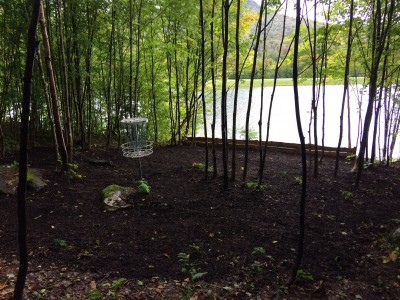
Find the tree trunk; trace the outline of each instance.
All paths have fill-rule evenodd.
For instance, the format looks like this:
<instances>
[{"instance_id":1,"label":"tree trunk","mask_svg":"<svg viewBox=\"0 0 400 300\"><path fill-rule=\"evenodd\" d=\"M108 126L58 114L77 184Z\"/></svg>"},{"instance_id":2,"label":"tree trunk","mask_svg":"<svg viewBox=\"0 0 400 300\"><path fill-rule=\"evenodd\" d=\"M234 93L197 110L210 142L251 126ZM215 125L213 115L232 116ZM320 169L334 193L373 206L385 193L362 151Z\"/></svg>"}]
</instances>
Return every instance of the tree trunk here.
<instances>
[{"instance_id":1,"label":"tree trunk","mask_svg":"<svg viewBox=\"0 0 400 300\"><path fill-rule=\"evenodd\" d=\"M129 0L129 115L132 119L133 115L133 25L134 7L135 3L131 0Z\"/></svg>"},{"instance_id":2,"label":"tree trunk","mask_svg":"<svg viewBox=\"0 0 400 300\"><path fill-rule=\"evenodd\" d=\"M112 116L112 94L114 94L113 87L113 75L115 75L113 71L115 67L113 63L114 62L113 57L113 51L115 47L115 25L116 13L115 8L113 3L112 5L111 11L112 17L112 21L111 28L109 45L108 54L108 72L107 95L107 140L106 144L108 148L111 143L112 129L113 125Z\"/></svg>"},{"instance_id":3,"label":"tree trunk","mask_svg":"<svg viewBox=\"0 0 400 300\"><path fill-rule=\"evenodd\" d=\"M203 120L204 126L205 148L206 146L205 153L205 178L206 180L208 176L209 156L208 146L207 129L206 109L205 92L205 35L204 28L203 5L203 0L200 0L200 17L201 39L201 93L202 100Z\"/></svg>"},{"instance_id":4,"label":"tree trunk","mask_svg":"<svg viewBox=\"0 0 400 300\"><path fill-rule=\"evenodd\" d=\"M264 10L263 36L262 56L262 60L261 81L261 87L260 108L259 119L258 123L259 135L258 137L259 141L259 158L260 156L259 163L259 170L261 170L261 165L263 161L263 157L262 136L262 131L264 104L264 88L265 80L266 56L267 50L266 48L267 30L266 31L268 14L267 8L267 4L265 4L266 6Z\"/></svg>"},{"instance_id":5,"label":"tree trunk","mask_svg":"<svg viewBox=\"0 0 400 300\"><path fill-rule=\"evenodd\" d=\"M210 28L210 44L211 50L210 48L211 64L211 75L213 110L211 129L212 129L212 150L213 172L213 177L217 177L218 172L217 165L216 148L215 141L215 133L216 111L216 92L215 71L215 67L214 62L215 64L214 32L214 21L216 1L214 0L212 2L212 8Z\"/></svg>"},{"instance_id":6,"label":"tree trunk","mask_svg":"<svg viewBox=\"0 0 400 300\"><path fill-rule=\"evenodd\" d=\"M181 123L180 102L180 80L177 55L177 47L176 49L177 43L177 25L175 22L174 27L174 46L175 44L174 51L174 60L175 80L176 100L175 108L175 112L176 120L175 122L177 126L178 144L179 146L181 143Z\"/></svg>"},{"instance_id":7,"label":"tree trunk","mask_svg":"<svg viewBox=\"0 0 400 300\"><path fill-rule=\"evenodd\" d=\"M326 113L326 83L328 67L328 47L329 29L331 10L331 0L328 0L328 11L325 17L325 27L324 34L323 51L321 59L320 74L319 94L321 90L321 82L322 84L322 124L321 145L321 155L319 159L319 163L322 163L325 153L325 135Z\"/></svg>"},{"instance_id":8,"label":"tree trunk","mask_svg":"<svg viewBox=\"0 0 400 300\"><path fill-rule=\"evenodd\" d=\"M373 131L373 139L370 159L370 163L373 164L375 160L376 152L376 147L377 131L379 127L380 112L382 104L382 101L383 91L385 88L385 80L388 60L390 41L389 35L387 39L386 46L384 60L382 67L381 81L379 91L378 103L376 103L375 114L374 124Z\"/></svg>"},{"instance_id":9,"label":"tree trunk","mask_svg":"<svg viewBox=\"0 0 400 300\"><path fill-rule=\"evenodd\" d=\"M244 163L242 181L246 181L247 177L248 161L248 156L249 148L248 150L249 142L249 127L251 108L252 103L252 99L254 80L256 68L258 50L262 29L261 31L262 24L263 12L265 4L265 0L262 1L260 8L258 21L257 25L256 40L255 44L253 48L254 54L253 63L250 82L249 95L247 110L246 116L245 135L245 148Z\"/></svg>"},{"instance_id":10,"label":"tree trunk","mask_svg":"<svg viewBox=\"0 0 400 300\"><path fill-rule=\"evenodd\" d=\"M237 117L237 110L238 94L240 79L240 73L239 69L240 59L240 17L241 9L240 0L238 0L237 3L236 21L235 38L235 80L234 99L232 129L232 156L231 167L232 169L231 180L235 182L236 176L236 135L237 127L236 129Z\"/></svg>"},{"instance_id":11,"label":"tree trunk","mask_svg":"<svg viewBox=\"0 0 400 300\"><path fill-rule=\"evenodd\" d=\"M139 79L140 57L140 50L141 30L141 26L140 24L141 20L142 0L139 0L139 5L137 13L137 30L136 43L137 41L136 48L136 53L135 70L134 87L133 94L134 108L133 112L133 116L136 117L138 113L138 104L139 99L138 87Z\"/></svg>"},{"instance_id":12,"label":"tree trunk","mask_svg":"<svg viewBox=\"0 0 400 300\"><path fill-rule=\"evenodd\" d=\"M54 119L52 113L52 107L51 98L48 91L48 87L45 78L43 69L42 62L40 55L40 47L38 47L37 52L38 53L36 57L37 59L37 63L39 71L40 79L43 87L45 99L46 101L47 114L51 132L52 133L52 137L54 150L54 158L56 162L58 160L60 156L55 127L54 123Z\"/></svg>"},{"instance_id":13,"label":"tree trunk","mask_svg":"<svg viewBox=\"0 0 400 300\"><path fill-rule=\"evenodd\" d=\"M317 94L316 90L317 82L317 56L316 47L317 43L316 12L317 9L316 4L316 0L314 0L314 6L313 10L314 14L313 16L314 20L313 25L313 36L311 33L308 15L308 10L306 13L306 24L308 35L310 54L312 65L312 75L313 73L312 82L312 91L311 110L308 134L309 132L309 146L310 150L312 146L311 131L311 127L313 127L313 137L314 141L313 145L314 149L314 155L313 157L314 167L313 174L316 178L318 174L318 147L317 124ZM310 169L312 164L312 152L310 151Z\"/></svg>"},{"instance_id":14,"label":"tree trunk","mask_svg":"<svg viewBox=\"0 0 400 300\"><path fill-rule=\"evenodd\" d=\"M65 143L61 124L59 111L58 104L58 99L55 80L54 75L52 64L50 46L49 39L47 34L46 21L45 21L43 4L40 5L39 21L42 33L43 42L47 73L49 81L49 86L52 103L52 111L54 120L57 139L57 143L59 147L59 152L61 157L62 163L62 171L68 171L69 167L68 159L68 155Z\"/></svg>"},{"instance_id":15,"label":"tree trunk","mask_svg":"<svg viewBox=\"0 0 400 300\"><path fill-rule=\"evenodd\" d=\"M288 3L286 0L285 5L285 9L283 25L282 33L279 48L278 55L275 67L273 87L270 99L270 102L268 111L267 126L266 139L264 145L261 162L260 163L260 167L258 173L259 178L258 179L258 184L261 185L263 181L263 178L265 167L266 156L268 148L269 137L271 121L273 103L276 89L277 85L278 72L282 63L284 62L289 52L290 48L287 51L281 63L280 61L282 53L283 45L285 38L285 34L287 15Z\"/></svg>"},{"instance_id":16,"label":"tree trunk","mask_svg":"<svg viewBox=\"0 0 400 300\"><path fill-rule=\"evenodd\" d=\"M222 78L221 101L221 125L222 147L223 173L223 186L224 190L228 190L228 153L227 130L227 57L229 45L229 41L228 37L229 31L229 13L230 5L229 0L222 0L222 38L223 42L222 73Z\"/></svg>"},{"instance_id":17,"label":"tree trunk","mask_svg":"<svg viewBox=\"0 0 400 300\"><path fill-rule=\"evenodd\" d=\"M60 65L61 69L62 91L62 99L64 104L65 112L65 121L67 145L67 152L70 160L72 160L73 154L73 132L72 125L71 106L70 102L71 102L69 89L69 85L67 65L65 54L64 35L62 18L61 9L61 1L57 0L56 6L57 12L58 30L59 40L59 44L58 44L61 63Z\"/></svg>"},{"instance_id":18,"label":"tree trunk","mask_svg":"<svg viewBox=\"0 0 400 300\"><path fill-rule=\"evenodd\" d=\"M299 237L298 241L296 258L291 277L288 283L289 287L295 280L302 261L304 245L305 217L305 213L307 178L307 163L305 141L302 128L301 121L299 104L298 81L298 58L299 46L300 26L301 22L300 13L301 6L300 4L300 0L296 0L296 20L294 48L293 69L293 79L294 97L296 116L297 128L301 146L302 175L302 188L301 197L299 205L300 212L299 213Z\"/></svg>"},{"instance_id":19,"label":"tree trunk","mask_svg":"<svg viewBox=\"0 0 400 300\"><path fill-rule=\"evenodd\" d=\"M0 124L0 158L3 158L5 154L5 149L4 136L1 123Z\"/></svg>"},{"instance_id":20,"label":"tree trunk","mask_svg":"<svg viewBox=\"0 0 400 300\"><path fill-rule=\"evenodd\" d=\"M94 28L94 24L97 18L97 10L94 12L90 10L89 4L87 4L86 7L88 27L88 33L87 37L90 42L87 48L85 58L85 64L86 76L85 83L84 96L83 97L87 99L87 112L88 110L87 117L87 140L86 145L90 150L92 141L93 122L92 109L93 105L92 100L93 97L92 92L92 53L95 29Z\"/></svg>"},{"instance_id":21,"label":"tree trunk","mask_svg":"<svg viewBox=\"0 0 400 300\"><path fill-rule=\"evenodd\" d=\"M32 5L33 7L27 38L27 51L24 78L22 108L20 137L19 172L18 194L17 203L18 225L18 234L19 256L20 261L16 284L14 291L13 299L18 300L23 299L23 295L28 267L27 233L26 214L26 194L27 180L28 158L28 148L29 124L30 104L31 88L35 51L38 45L36 38L36 33L41 2L40 0L34 0Z\"/></svg>"},{"instance_id":22,"label":"tree trunk","mask_svg":"<svg viewBox=\"0 0 400 300\"><path fill-rule=\"evenodd\" d=\"M382 16L382 10L380 1L376 1L376 10L374 11L372 44L371 47L373 52L369 76L370 80L369 89L369 99L364 122L362 140L361 138L359 153L354 168L353 168L357 173L355 185L358 189L362 173L368 144L369 131L373 113L373 105L376 97L377 89L378 74L380 62L386 43L387 34L392 25L394 9L396 1L392 0L390 2L390 7L387 12L385 8L385 17ZM386 19L386 23L381 24L384 19Z\"/></svg>"},{"instance_id":23,"label":"tree trunk","mask_svg":"<svg viewBox=\"0 0 400 300\"><path fill-rule=\"evenodd\" d=\"M345 68L344 81L344 87L343 91L341 108L339 128L339 136L338 145L336 151L336 157L335 164L334 177L336 180L339 166L339 155L343 134L343 116L345 103L348 90L349 86L349 72L350 68L351 50L353 37L353 33L352 29L353 25L354 0L351 0L350 9L349 29L347 43L347 48ZM350 145L347 146L350 147Z\"/></svg>"}]
</instances>

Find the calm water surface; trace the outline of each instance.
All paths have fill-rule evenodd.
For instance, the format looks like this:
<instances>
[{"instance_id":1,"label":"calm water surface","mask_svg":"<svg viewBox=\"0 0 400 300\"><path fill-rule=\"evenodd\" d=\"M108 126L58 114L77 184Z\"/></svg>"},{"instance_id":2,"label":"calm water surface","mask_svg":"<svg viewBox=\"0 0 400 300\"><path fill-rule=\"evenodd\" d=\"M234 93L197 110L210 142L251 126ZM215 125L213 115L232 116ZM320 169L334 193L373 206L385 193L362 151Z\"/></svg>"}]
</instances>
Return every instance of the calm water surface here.
<instances>
[{"instance_id":1,"label":"calm water surface","mask_svg":"<svg viewBox=\"0 0 400 300\"><path fill-rule=\"evenodd\" d=\"M272 109L272 114L270 128L269 140L281 142L299 143L299 139L296 122L293 87L287 86L281 86L276 88ZM343 91L343 85L330 85L326 87L325 112L325 146L337 147L339 132L340 113ZM359 92L361 87L352 87L350 91L350 129L347 124L348 115L346 106L344 114L344 124L342 144L343 148L349 146L347 135L350 130L351 136L351 147L355 147L357 140L360 108L358 103L361 100L363 104L361 108L362 123L363 122L368 94ZM263 105L262 130L263 139L265 141L267 126L268 111L273 87L264 87L263 103L261 101L261 88L254 88L253 92L250 119L250 130L258 140L258 123L260 119L260 108L262 103ZM308 135L310 118L312 91L312 86L299 86L300 109L303 131L307 143L309 140ZM248 104L249 92L249 88L240 88L238 96L237 129L237 134L238 138L244 138L244 134L239 133L244 131L246 120L246 115ZM233 87L228 93L228 138L231 138L232 127L233 97ZM319 145L321 144L323 116L323 106L322 97L318 104L318 114L317 116ZM221 137L220 104L218 100L217 109L216 132L216 137ZM211 135L212 107L210 103L207 115L208 124L208 134ZM397 142L394 157L399 157L399 142ZM198 133L199 137L205 134L201 128ZM380 126L383 136L383 118ZM311 137L314 133L311 129ZM384 147L382 142L380 148Z\"/></svg>"}]
</instances>

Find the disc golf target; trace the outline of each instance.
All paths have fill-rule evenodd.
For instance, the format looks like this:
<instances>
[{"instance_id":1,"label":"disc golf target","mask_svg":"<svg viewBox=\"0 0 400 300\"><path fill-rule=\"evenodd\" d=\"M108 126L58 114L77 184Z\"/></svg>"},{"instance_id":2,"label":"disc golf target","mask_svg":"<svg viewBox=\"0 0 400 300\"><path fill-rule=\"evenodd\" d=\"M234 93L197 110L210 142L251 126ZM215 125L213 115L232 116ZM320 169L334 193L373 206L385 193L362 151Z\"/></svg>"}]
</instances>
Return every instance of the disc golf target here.
<instances>
[{"instance_id":1,"label":"disc golf target","mask_svg":"<svg viewBox=\"0 0 400 300\"><path fill-rule=\"evenodd\" d=\"M142 177L141 165L140 158L153 154L153 143L147 140L147 118L126 118L121 121L121 123L125 130L126 138L129 141L121 145L122 151L124 157L133 158L138 158L139 160L140 176Z\"/></svg>"}]
</instances>

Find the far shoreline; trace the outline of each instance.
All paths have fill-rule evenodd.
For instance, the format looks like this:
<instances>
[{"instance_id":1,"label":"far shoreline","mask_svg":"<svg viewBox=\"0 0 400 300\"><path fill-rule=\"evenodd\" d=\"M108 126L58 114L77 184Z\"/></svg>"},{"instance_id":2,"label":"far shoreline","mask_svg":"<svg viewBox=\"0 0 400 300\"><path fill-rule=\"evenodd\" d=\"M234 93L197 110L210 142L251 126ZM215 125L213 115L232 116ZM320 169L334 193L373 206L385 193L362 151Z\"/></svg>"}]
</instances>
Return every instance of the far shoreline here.
<instances>
[{"instance_id":1,"label":"far shoreline","mask_svg":"<svg viewBox=\"0 0 400 300\"><path fill-rule=\"evenodd\" d=\"M276 85L279 86L293 86L293 78L278 78ZM344 79L327 78L326 83L328 85L344 85ZM299 78L299 85L304 86L310 86L313 82L313 78ZM249 88L250 86L250 79L241 79L238 87ZM349 80L350 84L363 83L363 78L358 77L358 78L352 76ZM274 79L264 79L264 87L272 87L274 83ZM262 79L255 79L253 83L253 87L261 87L262 83ZM232 87L235 83L235 79L228 79L227 83L228 87ZM218 80L216 85L220 86L222 81ZM208 86L210 83L208 81Z\"/></svg>"}]
</instances>

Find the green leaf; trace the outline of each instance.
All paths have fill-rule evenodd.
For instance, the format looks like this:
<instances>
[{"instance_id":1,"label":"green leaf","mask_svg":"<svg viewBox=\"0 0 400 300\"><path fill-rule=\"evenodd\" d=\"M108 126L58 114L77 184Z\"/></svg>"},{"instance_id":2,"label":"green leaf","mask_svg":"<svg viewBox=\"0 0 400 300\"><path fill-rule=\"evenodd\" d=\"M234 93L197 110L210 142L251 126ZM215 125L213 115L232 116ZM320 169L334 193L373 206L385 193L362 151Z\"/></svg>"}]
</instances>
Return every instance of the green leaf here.
<instances>
[{"instance_id":1,"label":"green leaf","mask_svg":"<svg viewBox=\"0 0 400 300\"><path fill-rule=\"evenodd\" d=\"M199 272L192 275L192 281L195 281L201 278L207 274L209 272Z\"/></svg>"}]
</instances>

